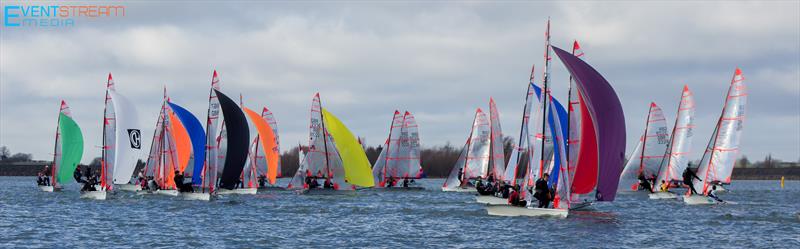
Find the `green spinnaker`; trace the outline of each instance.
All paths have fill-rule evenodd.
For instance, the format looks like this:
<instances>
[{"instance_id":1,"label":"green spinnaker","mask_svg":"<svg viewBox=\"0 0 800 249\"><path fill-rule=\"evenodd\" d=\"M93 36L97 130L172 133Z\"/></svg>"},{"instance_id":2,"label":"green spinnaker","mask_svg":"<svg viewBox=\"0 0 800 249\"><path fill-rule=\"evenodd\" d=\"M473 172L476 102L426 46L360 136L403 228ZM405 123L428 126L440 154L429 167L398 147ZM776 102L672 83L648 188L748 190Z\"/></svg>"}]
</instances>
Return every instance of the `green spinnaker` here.
<instances>
[{"instance_id":1,"label":"green spinnaker","mask_svg":"<svg viewBox=\"0 0 800 249\"><path fill-rule=\"evenodd\" d=\"M339 119L325 109L322 109L325 127L334 139L336 147L341 157L345 171L345 178L348 183L364 187L370 187L374 186L374 180L372 175L371 166L363 149L355 137Z\"/></svg>"},{"instance_id":2,"label":"green spinnaker","mask_svg":"<svg viewBox=\"0 0 800 249\"><path fill-rule=\"evenodd\" d=\"M77 123L71 118L63 113L60 113L59 126L61 136L62 150L62 155L61 163L57 177L57 181L62 184L68 182L71 178L74 171L81 160L84 148L84 143L81 130Z\"/></svg>"}]
</instances>

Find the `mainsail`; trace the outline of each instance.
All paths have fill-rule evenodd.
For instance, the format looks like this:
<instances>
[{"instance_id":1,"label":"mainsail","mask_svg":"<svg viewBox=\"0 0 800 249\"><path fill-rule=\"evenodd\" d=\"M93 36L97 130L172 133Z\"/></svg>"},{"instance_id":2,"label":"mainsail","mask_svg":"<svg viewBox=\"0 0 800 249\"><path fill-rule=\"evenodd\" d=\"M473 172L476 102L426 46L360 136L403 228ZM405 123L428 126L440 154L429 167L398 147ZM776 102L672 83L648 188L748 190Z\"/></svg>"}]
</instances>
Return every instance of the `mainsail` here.
<instances>
[{"instance_id":1,"label":"mainsail","mask_svg":"<svg viewBox=\"0 0 800 249\"><path fill-rule=\"evenodd\" d=\"M54 157L54 161L52 169L51 185L59 189L62 184L72 180L72 175L80 161L83 153L83 148L84 144L83 137L80 127L72 118L70 110L66 102L62 100L60 106L60 110L56 135Z\"/></svg>"},{"instance_id":2,"label":"mainsail","mask_svg":"<svg viewBox=\"0 0 800 249\"><path fill-rule=\"evenodd\" d=\"M453 189L466 186L469 179L480 177L486 177L488 172L489 151L490 137L490 124L482 110L479 107L476 111L471 130L470 135L467 140L456 163L453 167L448 177L444 182L443 189Z\"/></svg>"},{"instance_id":3,"label":"mainsail","mask_svg":"<svg viewBox=\"0 0 800 249\"><path fill-rule=\"evenodd\" d=\"M401 139L401 147L407 152L405 155L404 165L407 173L404 177L409 178L419 178L423 177L423 173L421 165L420 154L420 139L418 127L414 117L410 112L406 111L404 114L404 122L401 131L401 138L406 136L406 139Z\"/></svg>"},{"instance_id":4,"label":"mainsail","mask_svg":"<svg viewBox=\"0 0 800 249\"><path fill-rule=\"evenodd\" d=\"M389 136L383 146L379 157L372 168L373 178L379 187L384 187L386 183L386 179L390 177L398 178L402 176L398 173L399 148L400 141L399 137L404 123L403 117L398 110L395 109L389 131Z\"/></svg>"},{"instance_id":5,"label":"mainsail","mask_svg":"<svg viewBox=\"0 0 800 249\"><path fill-rule=\"evenodd\" d=\"M747 100L747 94L746 87L743 82L744 78L740 69L736 68L723 108L722 113L716 125L711 138L697 170L697 176L703 181L701 182L695 179L694 185L699 186L702 184L702 193L707 193L713 184L729 184L731 180L731 175L736 157L739 151L739 144L745 116L745 108Z\"/></svg>"},{"instance_id":6,"label":"mainsail","mask_svg":"<svg viewBox=\"0 0 800 249\"><path fill-rule=\"evenodd\" d=\"M682 181L682 172L687 168L687 160L686 155L691 151L694 123L695 104L693 94L685 84L684 86L678 108L676 120L674 125L670 142L666 154L666 158L662 161L656 182L657 185L662 181L669 183L673 181Z\"/></svg>"},{"instance_id":7,"label":"mainsail","mask_svg":"<svg viewBox=\"0 0 800 249\"><path fill-rule=\"evenodd\" d=\"M206 157L203 170L203 185L207 186L210 192L214 191L216 184L218 163L217 158L217 151L218 145L216 141L219 121L220 103L215 91L220 89L219 77L215 69L212 77L210 93L209 94L209 107L207 112L205 153Z\"/></svg>"},{"instance_id":8,"label":"mainsail","mask_svg":"<svg viewBox=\"0 0 800 249\"><path fill-rule=\"evenodd\" d=\"M220 188L233 189L239 183L241 174L247 158L249 139L249 126L241 109L234 101L222 93L218 90L214 90L219 101L223 113L225 126L228 127L227 132L227 147L225 153L224 169L220 178Z\"/></svg>"},{"instance_id":9,"label":"mainsail","mask_svg":"<svg viewBox=\"0 0 800 249\"><path fill-rule=\"evenodd\" d=\"M648 179L657 175L661 164L664 159L664 155L669 141L669 136L665 119L663 112L654 102L651 102L645 125L644 134L641 136L634 154L631 155L621 175L618 190L636 190L638 187L638 179L641 174Z\"/></svg>"},{"instance_id":10,"label":"mainsail","mask_svg":"<svg viewBox=\"0 0 800 249\"><path fill-rule=\"evenodd\" d=\"M491 163L491 174L499 180L503 180L505 171L505 162L504 145L503 141L504 139L500 122L500 116L494 101L492 97L490 100L489 104L490 110L490 141L491 145L490 151L491 155L490 159Z\"/></svg>"},{"instance_id":11,"label":"mainsail","mask_svg":"<svg viewBox=\"0 0 800 249\"><path fill-rule=\"evenodd\" d=\"M531 153L524 153L527 151L530 144L529 130L528 126L532 105L534 101L532 97L534 95L533 82L535 65L531 71L530 81L528 84L528 89L526 93L525 104L523 109L523 113L520 130L520 134L518 139L518 143L516 147L512 149L511 154L502 179L506 182L512 184L516 183L518 168L522 162L525 162L524 168L526 171L530 168L531 162L530 157ZM524 154L528 156L528 158L523 158Z\"/></svg>"}]
</instances>

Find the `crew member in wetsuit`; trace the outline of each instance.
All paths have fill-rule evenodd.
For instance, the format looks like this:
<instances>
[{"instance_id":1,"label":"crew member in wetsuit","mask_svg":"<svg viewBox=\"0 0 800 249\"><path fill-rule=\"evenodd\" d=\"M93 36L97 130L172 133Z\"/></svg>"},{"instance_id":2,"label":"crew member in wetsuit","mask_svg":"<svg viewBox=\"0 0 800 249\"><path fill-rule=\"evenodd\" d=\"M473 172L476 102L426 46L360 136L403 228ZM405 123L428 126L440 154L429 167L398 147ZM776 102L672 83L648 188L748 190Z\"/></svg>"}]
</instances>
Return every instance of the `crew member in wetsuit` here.
<instances>
[{"instance_id":1,"label":"crew member in wetsuit","mask_svg":"<svg viewBox=\"0 0 800 249\"><path fill-rule=\"evenodd\" d=\"M501 196L503 198L509 198L510 193L510 189L511 187L508 183L504 183L503 187L502 185Z\"/></svg>"},{"instance_id":2,"label":"crew member in wetsuit","mask_svg":"<svg viewBox=\"0 0 800 249\"><path fill-rule=\"evenodd\" d=\"M651 193L653 193L652 185L651 185L649 180L645 178L645 177L643 172L639 174L638 178L640 187L643 189L647 190Z\"/></svg>"},{"instance_id":3,"label":"crew member in wetsuit","mask_svg":"<svg viewBox=\"0 0 800 249\"><path fill-rule=\"evenodd\" d=\"M81 179L82 175L81 171L81 167L79 166L77 166L73 173L73 177L76 181L78 183L82 183L85 181Z\"/></svg>"},{"instance_id":4,"label":"crew member in wetsuit","mask_svg":"<svg viewBox=\"0 0 800 249\"><path fill-rule=\"evenodd\" d=\"M333 189L333 185L331 181L330 182L330 178L326 178L324 182L323 188L324 187L326 189Z\"/></svg>"},{"instance_id":5,"label":"crew member in wetsuit","mask_svg":"<svg viewBox=\"0 0 800 249\"><path fill-rule=\"evenodd\" d=\"M660 190L662 192L668 192L669 187L669 183L668 185L665 180L663 180L661 181Z\"/></svg>"},{"instance_id":6,"label":"crew member in wetsuit","mask_svg":"<svg viewBox=\"0 0 800 249\"><path fill-rule=\"evenodd\" d=\"M408 188L409 186L409 180L408 178L404 178L403 184L402 187L404 188Z\"/></svg>"},{"instance_id":7,"label":"crew member in wetsuit","mask_svg":"<svg viewBox=\"0 0 800 249\"><path fill-rule=\"evenodd\" d=\"M548 186L547 180L549 177L549 173L544 173L542 177L536 181L535 186L535 192L534 196L539 202L538 208L548 208L551 197L550 199L550 192Z\"/></svg>"},{"instance_id":8,"label":"crew member in wetsuit","mask_svg":"<svg viewBox=\"0 0 800 249\"><path fill-rule=\"evenodd\" d=\"M517 190L516 185L511 191L508 197L508 204L512 205L513 206L518 206L519 202L519 193Z\"/></svg>"},{"instance_id":9,"label":"crew member in wetsuit","mask_svg":"<svg viewBox=\"0 0 800 249\"><path fill-rule=\"evenodd\" d=\"M692 194L697 194L696 190L694 189L693 180L694 179L696 179L702 182L702 181L693 171L692 172L688 166L684 171L682 175L683 179L683 183L689 187L687 187L691 193Z\"/></svg>"},{"instance_id":10,"label":"crew member in wetsuit","mask_svg":"<svg viewBox=\"0 0 800 249\"><path fill-rule=\"evenodd\" d=\"M719 198L716 194L716 185L713 185L711 191L708 192L708 197L710 197L717 201L718 202L724 202L723 200Z\"/></svg>"},{"instance_id":11,"label":"crew member in wetsuit","mask_svg":"<svg viewBox=\"0 0 800 249\"><path fill-rule=\"evenodd\" d=\"M262 187L266 187L266 182L265 178L267 178L263 175L259 175L258 177L258 181L259 187L264 188Z\"/></svg>"},{"instance_id":12,"label":"crew member in wetsuit","mask_svg":"<svg viewBox=\"0 0 800 249\"><path fill-rule=\"evenodd\" d=\"M478 193L482 195L486 195L485 188L481 177L479 177L476 183L475 187Z\"/></svg>"}]
</instances>

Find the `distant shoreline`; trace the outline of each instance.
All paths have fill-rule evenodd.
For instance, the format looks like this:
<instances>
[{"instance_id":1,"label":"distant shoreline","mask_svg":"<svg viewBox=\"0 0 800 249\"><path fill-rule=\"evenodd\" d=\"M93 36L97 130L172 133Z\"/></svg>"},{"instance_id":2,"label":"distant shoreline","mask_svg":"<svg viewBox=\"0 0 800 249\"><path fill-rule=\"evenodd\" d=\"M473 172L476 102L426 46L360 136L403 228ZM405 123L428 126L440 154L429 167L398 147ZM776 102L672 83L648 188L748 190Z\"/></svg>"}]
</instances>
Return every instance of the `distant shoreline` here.
<instances>
[{"instance_id":1,"label":"distant shoreline","mask_svg":"<svg viewBox=\"0 0 800 249\"><path fill-rule=\"evenodd\" d=\"M791 167L789 168L734 168L732 176L732 180L780 180L782 176L787 180L800 180L800 167ZM36 176L38 172L42 171L46 165L50 165L50 162L46 161L36 161L31 162L8 164L0 164L0 176ZM445 176L430 176L426 178L436 179L445 178Z\"/></svg>"}]
</instances>

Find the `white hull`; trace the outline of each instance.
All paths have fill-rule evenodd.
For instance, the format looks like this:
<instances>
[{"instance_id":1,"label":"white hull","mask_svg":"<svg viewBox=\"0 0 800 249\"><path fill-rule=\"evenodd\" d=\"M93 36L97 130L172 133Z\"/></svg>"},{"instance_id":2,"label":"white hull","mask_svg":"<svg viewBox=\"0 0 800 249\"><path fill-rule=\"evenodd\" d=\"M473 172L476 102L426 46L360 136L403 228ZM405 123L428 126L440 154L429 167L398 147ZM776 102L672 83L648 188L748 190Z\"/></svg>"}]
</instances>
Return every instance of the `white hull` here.
<instances>
[{"instance_id":1,"label":"white hull","mask_svg":"<svg viewBox=\"0 0 800 249\"><path fill-rule=\"evenodd\" d=\"M210 193L199 193L188 192L180 194L184 200L193 200L206 201L210 201L212 198Z\"/></svg>"},{"instance_id":2,"label":"white hull","mask_svg":"<svg viewBox=\"0 0 800 249\"><path fill-rule=\"evenodd\" d=\"M170 196L177 196L179 195L179 191L177 190L158 190L157 189L156 194Z\"/></svg>"},{"instance_id":3,"label":"white hull","mask_svg":"<svg viewBox=\"0 0 800 249\"><path fill-rule=\"evenodd\" d=\"M140 190L135 192L137 196L138 195L147 195L156 194L156 192L154 191L144 190Z\"/></svg>"},{"instance_id":4,"label":"white hull","mask_svg":"<svg viewBox=\"0 0 800 249\"><path fill-rule=\"evenodd\" d=\"M585 202L576 202L571 204L569 210L574 210L589 209L593 204L594 206L594 202L587 201Z\"/></svg>"},{"instance_id":5,"label":"white hull","mask_svg":"<svg viewBox=\"0 0 800 249\"><path fill-rule=\"evenodd\" d=\"M518 216L541 217L550 217L567 218L569 210L563 209L554 209L536 208L522 207L503 205L495 205L493 206L487 206L486 208L489 215L498 216L505 216L514 217Z\"/></svg>"},{"instance_id":6,"label":"white hull","mask_svg":"<svg viewBox=\"0 0 800 249\"><path fill-rule=\"evenodd\" d=\"M690 196L684 196L683 199L684 203L688 205L709 205L714 204L717 202L706 196L700 195L692 195Z\"/></svg>"},{"instance_id":7,"label":"white hull","mask_svg":"<svg viewBox=\"0 0 800 249\"><path fill-rule=\"evenodd\" d=\"M116 191L117 190L127 191L131 191L133 192L142 190L141 185L135 184L119 184L115 186Z\"/></svg>"},{"instance_id":8,"label":"white hull","mask_svg":"<svg viewBox=\"0 0 800 249\"><path fill-rule=\"evenodd\" d=\"M649 194L649 199L677 199L678 197L679 196L675 194L670 192L655 192L657 193L653 193Z\"/></svg>"},{"instance_id":9,"label":"white hull","mask_svg":"<svg viewBox=\"0 0 800 249\"><path fill-rule=\"evenodd\" d=\"M241 188L230 190L222 188L218 189L217 188L216 194L223 195L236 194L245 195L252 195L256 194L258 189L256 188Z\"/></svg>"},{"instance_id":10,"label":"white hull","mask_svg":"<svg viewBox=\"0 0 800 249\"><path fill-rule=\"evenodd\" d=\"M477 193L477 189L473 188L451 188L444 188L443 186L442 191L447 192L456 192L473 193Z\"/></svg>"},{"instance_id":11,"label":"white hull","mask_svg":"<svg viewBox=\"0 0 800 249\"><path fill-rule=\"evenodd\" d=\"M56 192L61 191L61 188L56 188L53 186L37 186L44 192Z\"/></svg>"},{"instance_id":12,"label":"white hull","mask_svg":"<svg viewBox=\"0 0 800 249\"><path fill-rule=\"evenodd\" d=\"M108 192L104 191L84 191L86 192L81 192L80 197L81 198L85 199L102 200L106 200Z\"/></svg>"},{"instance_id":13,"label":"white hull","mask_svg":"<svg viewBox=\"0 0 800 249\"><path fill-rule=\"evenodd\" d=\"M476 197L476 202L478 203L490 205L509 205L507 199L497 197L489 195L479 195L477 196Z\"/></svg>"}]
</instances>

